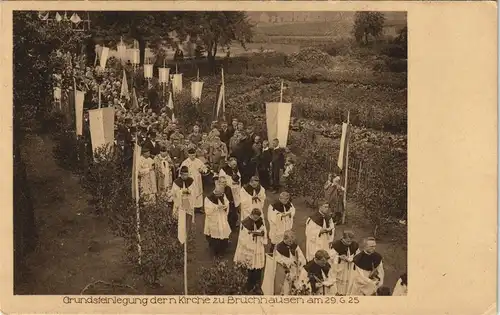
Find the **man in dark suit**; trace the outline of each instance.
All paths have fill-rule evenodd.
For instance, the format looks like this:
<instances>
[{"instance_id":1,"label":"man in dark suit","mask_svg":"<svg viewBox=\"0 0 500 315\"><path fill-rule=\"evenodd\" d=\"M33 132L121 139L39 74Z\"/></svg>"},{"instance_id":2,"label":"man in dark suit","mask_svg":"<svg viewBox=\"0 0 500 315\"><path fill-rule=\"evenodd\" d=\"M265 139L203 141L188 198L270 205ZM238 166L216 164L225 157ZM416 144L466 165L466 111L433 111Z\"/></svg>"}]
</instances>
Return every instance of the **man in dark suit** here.
<instances>
[{"instance_id":1,"label":"man in dark suit","mask_svg":"<svg viewBox=\"0 0 500 315\"><path fill-rule=\"evenodd\" d=\"M234 132L235 131L230 130L228 126L227 122L222 122L221 125L221 127L219 131L220 132L220 136L219 136L222 142L226 144L226 146L228 149L229 151L229 141L232 136L233 136Z\"/></svg>"},{"instance_id":2,"label":"man in dark suit","mask_svg":"<svg viewBox=\"0 0 500 315\"><path fill-rule=\"evenodd\" d=\"M265 189L270 189L270 170L272 158L272 149L269 148L269 144L268 140L264 140L262 144L262 150L258 160L258 165L257 167L261 184Z\"/></svg>"},{"instance_id":3,"label":"man in dark suit","mask_svg":"<svg viewBox=\"0 0 500 315\"><path fill-rule=\"evenodd\" d=\"M180 143L178 139L176 139L176 138L172 140L172 144L169 149L169 154L172 160L173 164L173 178L177 178L177 173L179 168L181 164L185 159L184 148Z\"/></svg>"},{"instance_id":4,"label":"man in dark suit","mask_svg":"<svg viewBox=\"0 0 500 315\"><path fill-rule=\"evenodd\" d=\"M156 136L157 136L155 131L150 131L149 133L148 131L148 136L144 145L145 148L148 148L153 159L156 155L160 154L160 146L157 140L156 141Z\"/></svg>"},{"instance_id":5,"label":"man in dark suit","mask_svg":"<svg viewBox=\"0 0 500 315\"><path fill-rule=\"evenodd\" d=\"M279 191L280 187L280 173L283 168L284 170L284 149L279 146L279 140L274 138L273 143L272 155L271 168L271 180L272 182L271 187L273 191Z\"/></svg>"}]
</instances>

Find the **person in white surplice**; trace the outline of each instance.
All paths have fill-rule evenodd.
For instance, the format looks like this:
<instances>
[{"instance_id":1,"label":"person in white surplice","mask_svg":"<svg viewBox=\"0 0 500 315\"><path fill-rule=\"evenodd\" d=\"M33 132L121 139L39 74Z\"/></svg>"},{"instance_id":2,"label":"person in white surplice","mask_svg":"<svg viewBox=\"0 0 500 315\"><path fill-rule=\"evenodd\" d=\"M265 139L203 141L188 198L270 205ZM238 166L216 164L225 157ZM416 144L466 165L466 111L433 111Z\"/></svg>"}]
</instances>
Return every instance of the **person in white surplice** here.
<instances>
[{"instance_id":1,"label":"person in white surplice","mask_svg":"<svg viewBox=\"0 0 500 315\"><path fill-rule=\"evenodd\" d=\"M353 258L354 268L353 274L348 292L348 295L357 296L369 296L375 294L378 288L382 287L384 282L384 269L381 255L375 251L376 249L376 242L373 237L369 237L364 240L364 246L363 250Z\"/></svg>"},{"instance_id":2,"label":"person in white surplice","mask_svg":"<svg viewBox=\"0 0 500 315\"><path fill-rule=\"evenodd\" d=\"M187 167L183 166L180 170L180 177L174 180L171 188L170 195L173 201L173 207L172 209L174 217L179 218L179 212L181 215L181 219L183 218L182 214L185 213L186 222L187 228L187 232L191 230L191 225L194 221L194 209L193 190L194 180L189 176Z\"/></svg>"},{"instance_id":3,"label":"person in white surplice","mask_svg":"<svg viewBox=\"0 0 500 315\"><path fill-rule=\"evenodd\" d=\"M321 249L316 252L313 259L304 265L299 276L299 280L297 282L297 286L303 290L306 289L306 292L313 295L336 295L337 291L335 274L329 262L330 257L327 251Z\"/></svg>"},{"instance_id":4,"label":"person in white surplice","mask_svg":"<svg viewBox=\"0 0 500 315\"><path fill-rule=\"evenodd\" d=\"M204 233L215 256L220 256L224 254L227 248L229 237L231 230L227 219L229 208L229 200L224 194L224 188L219 184L215 187L214 191L205 198L205 218Z\"/></svg>"},{"instance_id":5,"label":"person in white surplice","mask_svg":"<svg viewBox=\"0 0 500 315\"><path fill-rule=\"evenodd\" d=\"M290 194L286 192L282 192L279 196L279 200L273 204L269 205L268 210L268 218L270 226L269 235L271 243L271 247L270 251L273 252L275 245L279 243L283 240L285 230L291 230L293 225L293 221L296 211L294 206L290 201Z\"/></svg>"},{"instance_id":6,"label":"person in white surplice","mask_svg":"<svg viewBox=\"0 0 500 315\"><path fill-rule=\"evenodd\" d=\"M264 278L264 284L267 289L263 292L267 295L290 295L291 292L299 287L296 282L298 281L301 270L306 264L305 256L296 241L294 231L288 230L284 232L284 240L276 245L272 258L266 259L266 266ZM266 279L267 276L273 279Z\"/></svg>"},{"instance_id":7,"label":"person in white surplice","mask_svg":"<svg viewBox=\"0 0 500 315\"><path fill-rule=\"evenodd\" d=\"M346 295L348 290L354 269L353 257L360 252L358 243L354 241L354 233L349 230L345 230L341 239L333 242L330 247L330 263L336 276L338 295Z\"/></svg>"},{"instance_id":8,"label":"person in white surplice","mask_svg":"<svg viewBox=\"0 0 500 315\"><path fill-rule=\"evenodd\" d=\"M237 158L233 157L230 157L227 163L219 172L219 178L225 177L227 182L233 193L234 205L239 213L240 201L241 179L241 174L238 168ZM241 217L242 221L245 217Z\"/></svg>"},{"instance_id":9,"label":"person in white surplice","mask_svg":"<svg viewBox=\"0 0 500 315\"><path fill-rule=\"evenodd\" d=\"M262 290L261 286L262 282L262 271L265 265L265 246L267 243L267 233L265 224L261 216L262 214L261 209L253 209L250 216L242 220L238 239L238 242L234 258L235 263L247 269L248 273L247 284L246 282L245 290L249 293L262 294Z\"/></svg>"},{"instance_id":10,"label":"person in white surplice","mask_svg":"<svg viewBox=\"0 0 500 315\"><path fill-rule=\"evenodd\" d=\"M407 285L408 287L407 273L405 273L401 275L396 284L393 291L392 295L395 296L406 296L407 294Z\"/></svg>"},{"instance_id":11,"label":"person in white surplice","mask_svg":"<svg viewBox=\"0 0 500 315\"><path fill-rule=\"evenodd\" d=\"M319 249L329 251L331 242L333 242L335 232L335 228L333 220L330 215L329 205L325 202L319 209L319 210L309 217L306 222L306 259L309 261L313 260L315 254Z\"/></svg>"},{"instance_id":12,"label":"person in white surplice","mask_svg":"<svg viewBox=\"0 0 500 315\"><path fill-rule=\"evenodd\" d=\"M168 154L167 146L161 145L160 148L160 154L154 157L157 185L158 195L166 195L170 191L173 179L172 178L172 166L173 164L170 157Z\"/></svg>"},{"instance_id":13,"label":"person in white surplice","mask_svg":"<svg viewBox=\"0 0 500 315\"><path fill-rule=\"evenodd\" d=\"M189 175L194 180L194 184L192 189L194 194L194 205L195 211L202 212L203 202L203 191L202 174L207 173L208 169L204 163L196 157L196 150L194 147L190 147L187 152L189 157L181 163L181 167L185 165L188 169Z\"/></svg>"},{"instance_id":14,"label":"person in white surplice","mask_svg":"<svg viewBox=\"0 0 500 315\"><path fill-rule=\"evenodd\" d=\"M145 147L142 150L142 154L139 159L138 168L138 175L140 192L140 196L146 204L154 202L157 191L156 178L154 166L154 161L151 157L149 148Z\"/></svg>"},{"instance_id":15,"label":"person in white surplice","mask_svg":"<svg viewBox=\"0 0 500 315\"><path fill-rule=\"evenodd\" d=\"M252 176L249 183L243 186L240 191L241 211L241 217L244 218L248 217L253 209L257 208L263 211L264 204L266 197L265 189L261 185L258 176Z\"/></svg>"}]
</instances>

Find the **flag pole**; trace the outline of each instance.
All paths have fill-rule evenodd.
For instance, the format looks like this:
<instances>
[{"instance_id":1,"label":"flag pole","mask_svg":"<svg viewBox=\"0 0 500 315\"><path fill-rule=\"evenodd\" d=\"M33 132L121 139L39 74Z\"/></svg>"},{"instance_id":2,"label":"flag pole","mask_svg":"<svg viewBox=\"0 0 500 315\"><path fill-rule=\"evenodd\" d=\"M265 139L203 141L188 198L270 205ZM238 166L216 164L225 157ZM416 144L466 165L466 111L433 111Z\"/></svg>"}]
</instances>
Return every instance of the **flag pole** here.
<instances>
[{"instance_id":1,"label":"flag pole","mask_svg":"<svg viewBox=\"0 0 500 315\"><path fill-rule=\"evenodd\" d=\"M199 76L199 67L197 70L197 81L199 82L200 81Z\"/></svg>"},{"instance_id":2,"label":"flag pole","mask_svg":"<svg viewBox=\"0 0 500 315\"><path fill-rule=\"evenodd\" d=\"M176 62L176 74L178 74L178 66Z\"/></svg>"},{"instance_id":3,"label":"flag pole","mask_svg":"<svg viewBox=\"0 0 500 315\"><path fill-rule=\"evenodd\" d=\"M136 189L139 185L138 181L138 177L135 181L135 183L136 187L133 188L136 192L135 200L136 212L136 231L138 243L138 264L142 266L142 253L140 231L140 214L139 197L139 193L138 189ZM138 146L137 137L137 133L135 137L134 155L136 156L136 167L137 169L137 163L139 162L137 158L137 152L135 152L137 150ZM136 168L132 171L136 172ZM135 173L134 173L134 179L136 175Z\"/></svg>"},{"instance_id":4,"label":"flag pole","mask_svg":"<svg viewBox=\"0 0 500 315\"><path fill-rule=\"evenodd\" d=\"M283 99L283 87L284 83L282 79L281 81L280 96L280 103L282 103Z\"/></svg>"},{"instance_id":5,"label":"flag pole","mask_svg":"<svg viewBox=\"0 0 500 315\"><path fill-rule=\"evenodd\" d=\"M184 241L184 294L187 295L188 295L187 282L187 236L186 234L186 239ZM187 219L186 217L185 223L187 226ZM187 227L186 229L186 233L187 233Z\"/></svg>"},{"instance_id":6,"label":"flag pole","mask_svg":"<svg viewBox=\"0 0 500 315\"><path fill-rule=\"evenodd\" d=\"M222 78L222 84L223 88L222 95L222 109L223 119L225 122L225 89L224 74L224 70L222 66L221 70Z\"/></svg>"},{"instance_id":7,"label":"flag pole","mask_svg":"<svg viewBox=\"0 0 500 315\"><path fill-rule=\"evenodd\" d=\"M101 87L99 84L98 89L98 107L100 110L101 106Z\"/></svg>"},{"instance_id":8,"label":"flag pole","mask_svg":"<svg viewBox=\"0 0 500 315\"><path fill-rule=\"evenodd\" d=\"M345 224L346 213L347 203L347 193L348 175L348 171L349 151L349 131L350 115L350 111L348 111L347 119L346 138L347 143L346 146L346 153L345 172L344 184L343 201L344 207L342 217L342 224Z\"/></svg>"}]
</instances>

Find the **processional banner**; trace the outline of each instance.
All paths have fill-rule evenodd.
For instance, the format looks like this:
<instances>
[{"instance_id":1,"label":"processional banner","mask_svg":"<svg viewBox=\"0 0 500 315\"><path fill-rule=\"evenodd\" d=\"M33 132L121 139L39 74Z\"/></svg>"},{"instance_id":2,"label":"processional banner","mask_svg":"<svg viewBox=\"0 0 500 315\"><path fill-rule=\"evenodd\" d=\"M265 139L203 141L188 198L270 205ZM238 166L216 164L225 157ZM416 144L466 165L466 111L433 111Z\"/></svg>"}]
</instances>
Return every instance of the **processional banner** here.
<instances>
[{"instance_id":1,"label":"processional banner","mask_svg":"<svg viewBox=\"0 0 500 315\"><path fill-rule=\"evenodd\" d=\"M266 119L267 131L269 142L277 138L279 141L281 147L286 147L288 138L289 127L291 114L291 109L292 103L274 102L267 102L266 105Z\"/></svg>"},{"instance_id":2,"label":"processional banner","mask_svg":"<svg viewBox=\"0 0 500 315\"><path fill-rule=\"evenodd\" d=\"M183 87L182 84L182 74L174 74L172 77L172 89L175 95L181 92Z\"/></svg>"},{"instance_id":3,"label":"processional banner","mask_svg":"<svg viewBox=\"0 0 500 315\"><path fill-rule=\"evenodd\" d=\"M191 91L192 101L198 101L202 98L201 97L203 86L203 82L195 81L193 82L191 82Z\"/></svg>"}]
</instances>

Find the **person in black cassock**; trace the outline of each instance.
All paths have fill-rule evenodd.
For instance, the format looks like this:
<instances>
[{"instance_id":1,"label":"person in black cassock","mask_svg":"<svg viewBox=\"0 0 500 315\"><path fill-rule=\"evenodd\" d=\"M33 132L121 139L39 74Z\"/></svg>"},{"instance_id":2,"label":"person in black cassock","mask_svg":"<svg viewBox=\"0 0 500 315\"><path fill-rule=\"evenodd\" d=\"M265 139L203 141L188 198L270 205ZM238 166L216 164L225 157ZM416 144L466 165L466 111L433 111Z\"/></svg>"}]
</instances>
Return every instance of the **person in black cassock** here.
<instances>
[{"instance_id":1,"label":"person in black cassock","mask_svg":"<svg viewBox=\"0 0 500 315\"><path fill-rule=\"evenodd\" d=\"M156 139L157 135L155 131L149 131L148 134L147 138L143 146L148 148L150 151L150 153L153 158L157 155L160 154L160 146L157 140Z\"/></svg>"},{"instance_id":2,"label":"person in black cassock","mask_svg":"<svg viewBox=\"0 0 500 315\"><path fill-rule=\"evenodd\" d=\"M235 231L238 227L238 217L239 207L235 207L233 195L231 188L228 185L226 177L220 177L216 174L213 178L216 185L220 185L224 190L224 194L228 200L229 201L229 205L228 216L227 215L228 222L232 231Z\"/></svg>"},{"instance_id":3,"label":"person in black cassock","mask_svg":"<svg viewBox=\"0 0 500 315\"><path fill-rule=\"evenodd\" d=\"M269 143L266 139L262 143L262 150L258 160L258 166L257 164L258 173L259 179L260 177L261 185L266 189L270 189L270 170L272 158L272 151L269 147Z\"/></svg>"},{"instance_id":4,"label":"person in black cassock","mask_svg":"<svg viewBox=\"0 0 500 315\"><path fill-rule=\"evenodd\" d=\"M281 170L283 170L285 162L284 155L284 149L279 146L279 140L274 138L273 143L272 155L271 168L271 173L272 189L279 192L280 186L280 174Z\"/></svg>"}]
</instances>

